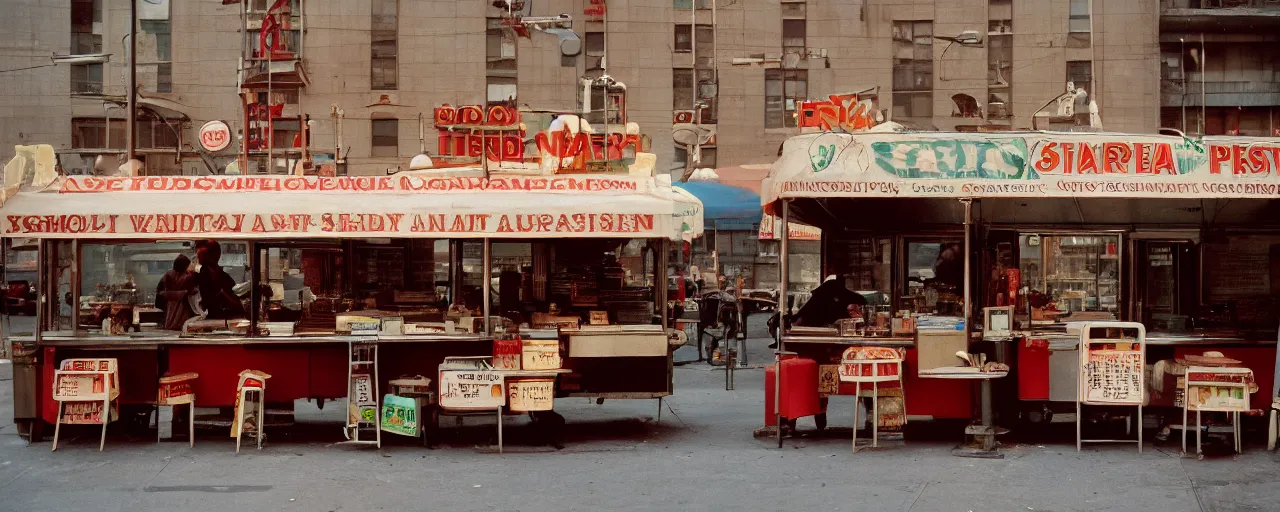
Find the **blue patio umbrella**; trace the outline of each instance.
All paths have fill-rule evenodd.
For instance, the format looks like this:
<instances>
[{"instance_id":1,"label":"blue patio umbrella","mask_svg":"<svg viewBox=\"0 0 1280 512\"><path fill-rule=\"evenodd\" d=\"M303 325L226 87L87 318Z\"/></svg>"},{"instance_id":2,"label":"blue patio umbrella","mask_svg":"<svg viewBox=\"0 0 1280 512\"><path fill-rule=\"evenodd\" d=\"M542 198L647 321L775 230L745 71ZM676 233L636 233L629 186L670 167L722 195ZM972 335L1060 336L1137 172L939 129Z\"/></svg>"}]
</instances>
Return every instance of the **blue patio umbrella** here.
<instances>
[{"instance_id":1,"label":"blue patio umbrella","mask_svg":"<svg viewBox=\"0 0 1280 512\"><path fill-rule=\"evenodd\" d=\"M749 190L716 182L698 182L678 183L674 185L685 190L700 200L704 207L704 219L710 226L713 221L744 221L748 223L759 223L762 213L761 199L758 194ZM725 223L720 223L722 230Z\"/></svg>"}]
</instances>

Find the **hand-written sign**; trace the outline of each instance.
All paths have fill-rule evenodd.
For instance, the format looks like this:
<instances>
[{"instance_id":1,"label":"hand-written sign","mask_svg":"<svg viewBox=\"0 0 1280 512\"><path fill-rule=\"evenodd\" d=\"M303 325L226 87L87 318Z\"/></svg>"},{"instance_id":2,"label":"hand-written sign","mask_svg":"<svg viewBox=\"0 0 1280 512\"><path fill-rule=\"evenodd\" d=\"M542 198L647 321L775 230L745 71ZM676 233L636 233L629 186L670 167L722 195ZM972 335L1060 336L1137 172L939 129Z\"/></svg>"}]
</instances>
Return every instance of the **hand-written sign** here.
<instances>
[{"instance_id":1,"label":"hand-written sign","mask_svg":"<svg viewBox=\"0 0 1280 512\"><path fill-rule=\"evenodd\" d=\"M440 406L449 409L493 409L505 405L505 395L502 375L496 371L442 370L440 374Z\"/></svg>"},{"instance_id":2,"label":"hand-written sign","mask_svg":"<svg viewBox=\"0 0 1280 512\"><path fill-rule=\"evenodd\" d=\"M554 405L555 383L554 379L520 379L508 382L508 401L510 410L518 412L543 411L552 410Z\"/></svg>"},{"instance_id":3,"label":"hand-written sign","mask_svg":"<svg viewBox=\"0 0 1280 512\"><path fill-rule=\"evenodd\" d=\"M561 365L561 359L559 349L559 344L557 340L523 340L522 355L522 369L527 370L542 370L559 369Z\"/></svg>"},{"instance_id":4,"label":"hand-written sign","mask_svg":"<svg viewBox=\"0 0 1280 512\"><path fill-rule=\"evenodd\" d=\"M180 234L187 235L255 233L376 234L525 233L529 234L584 233L645 233L654 230L656 215L599 213L581 214L421 214L387 213L259 214L178 214L124 215L102 214L13 215L5 216L4 229L7 234Z\"/></svg>"},{"instance_id":5,"label":"hand-written sign","mask_svg":"<svg viewBox=\"0 0 1280 512\"><path fill-rule=\"evenodd\" d=\"M1145 398L1142 384L1143 362L1142 352L1135 350L1087 350L1087 360L1082 369L1083 402L1090 403L1125 404L1142 404Z\"/></svg>"},{"instance_id":6,"label":"hand-written sign","mask_svg":"<svg viewBox=\"0 0 1280 512\"><path fill-rule=\"evenodd\" d=\"M374 399L372 377L367 374L358 374L352 376L352 393L353 401L359 405L376 405Z\"/></svg>"},{"instance_id":7,"label":"hand-written sign","mask_svg":"<svg viewBox=\"0 0 1280 512\"><path fill-rule=\"evenodd\" d=\"M387 394L383 398L381 425L381 430L405 436L417 437L419 433L419 413L416 399Z\"/></svg>"},{"instance_id":8,"label":"hand-written sign","mask_svg":"<svg viewBox=\"0 0 1280 512\"><path fill-rule=\"evenodd\" d=\"M82 400L96 395L101 396L105 391L105 374L59 374L55 384L54 399L59 401L74 400Z\"/></svg>"}]
</instances>

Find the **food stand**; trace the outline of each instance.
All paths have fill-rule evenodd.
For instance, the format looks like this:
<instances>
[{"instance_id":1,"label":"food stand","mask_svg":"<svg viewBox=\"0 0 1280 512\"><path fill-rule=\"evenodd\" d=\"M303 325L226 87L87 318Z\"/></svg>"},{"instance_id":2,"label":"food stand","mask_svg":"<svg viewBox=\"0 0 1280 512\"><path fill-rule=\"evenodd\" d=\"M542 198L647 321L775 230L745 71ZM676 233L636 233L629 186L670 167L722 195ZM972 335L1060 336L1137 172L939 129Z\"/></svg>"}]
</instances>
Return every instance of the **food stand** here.
<instances>
[{"instance_id":1,"label":"food stand","mask_svg":"<svg viewBox=\"0 0 1280 512\"><path fill-rule=\"evenodd\" d=\"M1146 359L1155 365L1147 405L1163 409L1166 428L1180 428L1180 376L1209 350L1257 374L1261 389L1271 389L1275 366L1280 276L1280 141L1273 139L1033 132L969 133L822 133L803 134L787 141L765 185L762 201L767 212L779 215L783 224L798 220L823 229L823 275L839 275L845 286L866 296L865 329L848 332L836 327L794 328L781 338L785 348L828 365L846 345L906 346L906 414L913 418L968 418L971 413L970 391L964 387L918 379L932 365L955 366L954 351L983 352L1013 368L1004 393L996 393L1005 420L1050 421L1076 401L1079 335L1067 328L1081 321L1135 321L1147 326ZM981 325L986 307L1004 310L989 337ZM1251 407L1263 410L1272 398L1259 393ZM899 325L915 323L917 333L898 337ZM940 328L956 334L929 340L924 334Z\"/></svg>"},{"instance_id":2,"label":"food stand","mask_svg":"<svg viewBox=\"0 0 1280 512\"><path fill-rule=\"evenodd\" d=\"M494 356L494 335L505 323L522 324L526 339L549 339L553 350L563 346L563 372L557 372L555 395L607 398L660 398L671 394L671 352L666 342L665 242L701 232L700 204L671 191L669 181L653 176L651 157L620 172L565 173L459 166L374 177L264 176L60 177L44 188L5 192L3 236L37 238L41 257L36 335L13 341L42 355L39 416L16 420L39 425L57 419L50 392L57 361L74 357L115 358L119 363L121 404L142 409L155 405L158 379L164 374L198 373L191 385L201 407L233 407L238 373L247 368L271 374L267 427L297 399L334 400L351 396L354 346L374 344L374 385L374 401L399 376L432 375L448 356ZM154 319L156 283L177 255L201 250L204 239L220 242L221 259L192 259L221 268L236 284L229 290L246 313L226 319L192 318L180 331L165 329L163 315ZM589 317L608 325L587 326Z\"/></svg>"}]
</instances>

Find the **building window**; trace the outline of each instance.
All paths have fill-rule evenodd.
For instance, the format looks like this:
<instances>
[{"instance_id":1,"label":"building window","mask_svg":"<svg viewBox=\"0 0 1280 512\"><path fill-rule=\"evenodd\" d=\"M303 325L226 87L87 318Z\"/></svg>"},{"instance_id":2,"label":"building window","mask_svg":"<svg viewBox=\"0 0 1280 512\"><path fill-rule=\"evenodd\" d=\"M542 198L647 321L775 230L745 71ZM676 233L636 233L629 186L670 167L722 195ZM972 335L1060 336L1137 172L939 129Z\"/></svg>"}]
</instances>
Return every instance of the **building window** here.
<instances>
[{"instance_id":1,"label":"building window","mask_svg":"<svg viewBox=\"0 0 1280 512\"><path fill-rule=\"evenodd\" d=\"M372 119L371 156L376 157L394 157L398 156L398 119Z\"/></svg>"},{"instance_id":2,"label":"building window","mask_svg":"<svg viewBox=\"0 0 1280 512\"><path fill-rule=\"evenodd\" d=\"M694 110L694 69L673 69L673 110Z\"/></svg>"},{"instance_id":3,"label":"building window","mask_svg":"<svg viewBox=\"0 0 1280 512\"><path fill-rule=\"evenodd\" d=\"M711 69L715 67L714 65L715 29L712 25L697 25L696 29L695 50L695 67L701 69Z\"/></svg>"},{"instance_id":4,"label":"building window","mask_svg":"<svg viewBox=\"0 0 1280 512\"><path fill-rule=\"evenodd\" d=\"M102 0L72 0L70 9L71 27L71 39L70 50L72 54L91 54L103 52L102 33ZM76 94L101 94L103 90L103 64L77 64L71 66L70 72L71 82L71 93Z\"/></svg>"},{"instance_id":5,"label":"building window","mask_svg":"<svg viewBox=\"0 0 1280 512\"><path fill-rule=\"evenodd\" d=\"M784 55L791 54L796 54L802 56L806 55L806 20L802 19L782 19L782 51Z\"/></svg>"},{"instance_id":6,"label":"building window","mask_svg":"<svg viewBox=\"0 0 1280 512\"><path fill-rule=\"evenodd\" d=\"M893 24L894 55L893 62L893 118L929 118L933 116L933 52L932 21L898 21Z\"/></svg>"},{"instance_id":7,"label":"building window","mask_svg":"<svg viewBox=\"0 0 1280 512\"><path fill-rule=\"evenodd\" d=\"M371 31L371 90L396 90L398 85L398 0L370 0L372 18Z\"/></svg>"},{"instance_id":8,"label":"building window","mask_svg":"<svg viewBox=\"0 0 1280 512\"><path fill-rule=\"evenodd\" d=\"M514 30L504 27L501 18L489 18L486 33L486 98L489 105L501 104L514 106L517 96L517 46ZM603 52L603 39L601 39L601 52Z\"/></svg>"},{"instance_id":9,"label":"building window","mask_svg":"<svg viewBox=\"0 0 1280 512\"><path fill-rule=\"evenodd\" d=\"M73 118L71 123L72 129L72 149L124 149L127 141L125 119L111 119L109 123L106 118ZM180 122L155 120L138 120L136 126L137 140L135 147L143 149L172 149L178 147L178 132L182 130Z\"/></svg>"},{"instance_id":10,"label":"building window","mask_svg":"<svg viewBox=\"0 0 1280 512\"><path fill-rule=\"evenodd\" d=\"M765 69L765 128L788 128L797 126L797 120L795 115L800 103L807 99L807 70L783 69Z\"/></svg>"},{"instance_id":11,"label":"building window","mask_svg":"<svg viewBox=\"0 0 1280 512\"><path fill-rule=\"evenodd\" d=\"M693 52L693 47L692 26L688 24L676 24L674 27L674 52Z\"/></svg>"},{"instance_id":12,"label":"building window","mask_svg":"<svg viewBox=\"0 0 1280 512\"><path fill-rule=\"evenodd\" d=\"M712 0L673 0L673 9L682 9L686 10L694 8L701 9L710 9L712 6Z\"/></svg>"},{"instance_id":13,"label":"building window","mask_svg":"<svg viewBox=\"0 0 1280 512\"><path fill-rule=\"evenodd\" d=\"M589 56L603 56L605 53L605 38L603 32L585 32L585 53Z\"/></svg>"},{"instance_id":14,"label":"building window","mask_svg":"<svg viewBox=\"0 0 1280 512\"><path fill-rule=\"evenodd\" d=\"M806 6L805 2L781 2L781 17L784 19L806 19Z\"/></svg>"},{"instance_id":15,"label":"building window","mask_svg":"<svg viewBox=\"0 0 1280 512\"><path fill-rule=\"evenodd\" d=\"M1091 34L1092 28L1090 8L1090 0L1070 0L1070 6L1068 28L1068 37L1067 46L1074 48L1088 48L1091 43Z\"/></svg>"},{"instance_id":16,"label":"building window","mask_svg":"<svg viewBox=\"0 0 1280 512\"><path fill-rule=\"evenodd\" d=\"M986 114L988 119L1007 119L1012 117L1012 87L1011 82L1013 53L1012 0L990 0L988 9L989 21L987 50L988 48L988 96Z\"/></svg>"},{"instance_id":17,"label":"building window","mask_svg":"<svg viewBox=\"0 0 1280 512\"><path fill-rule=\"evenodd\" d=\"M70 70L71 82L71 92L74 94L101 94L103 91L103 64L79 64L72 66Z\"/></svg>"},{"instance_id":18,"label":"building window","mask_svg":"<svg viewBox=\"0 0 1280 512\"><path fill-rule=\"evenodd\" d=\"M700 168L717 168L717 151L715 146L702 146L700 149L700 161L697 166Z\"/></svg>"},{"instance_id":19,"label":"building window","mask_svg":"<svg viewBox=\"0 0 1280 512\"><path fill-rule=\"evenodd\" d=\"M1073 83L1076 89L1082 89L1089 93L1092 93L1091 87L1092 83L1092 65L1091 61L1067 61L1066 66L1067 81Z\"/></svg>"},{"instance_id":20,"label":"building window","mask_svg":"<svg viewBox=\"0 0 1280 512\"><path fill-rule=\"evenodd\" d=\"M171 25L168 19L162 20L141 20L139 26L143 33L154 37L155 54L153 58L146 58L155 62L156 69L153 83L144 84L144 88L150 86L152 92L172 92L172 77L171 50L172 46Z\"/></svg>"}]
</instances>

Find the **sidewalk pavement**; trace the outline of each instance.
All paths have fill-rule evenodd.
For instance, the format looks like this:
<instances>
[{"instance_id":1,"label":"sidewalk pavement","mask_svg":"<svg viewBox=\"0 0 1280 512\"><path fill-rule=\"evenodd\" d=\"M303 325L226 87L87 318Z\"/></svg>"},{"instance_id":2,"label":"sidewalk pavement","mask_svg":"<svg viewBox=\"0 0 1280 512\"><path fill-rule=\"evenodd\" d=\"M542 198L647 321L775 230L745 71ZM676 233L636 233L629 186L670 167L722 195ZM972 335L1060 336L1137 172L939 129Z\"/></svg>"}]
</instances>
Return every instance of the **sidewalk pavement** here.
<instances>
[{"instance_id":1,"label":"sidewalk pavement","mask_svg":"<svg viewBox=\"0 0 1280 512\"><path fill-rule=\"evenodd\" d=\"M569 420L563 451L529 444L530 430L522 417L508 419L508 453L499 455L485 445L493 430L492 418L467 419L466 435L434 450L387 434L384 450L340 446L341 404L319 408L300 402L296 427L288 432L271 432L266 448L236 454L224 431L199 434L195 449L182 442L154 443L154 437L113 434L100 454L93 431L68 432L57 453L50 453L48 442L27 446L7 421L0 421L0 511L87 510L300 510L509 510L532 511L668 510L1012 511L1219 511L1280 510L1280 457L1251 444L1242 456L1208 459L1180 458L1174 444L1148 445L1141 454L1130 445L1088 447L1079 454L1071 443L1005 445L1003 460L955 458L949 451L958 439L886 443L883 448L851 454L847 437L793 439L780 450L772 439L754 439L751 432L763 423L763 370L739 370L734 391L725 391L722 369L693 363L675 369L675 395L663 401L660 422L657 401L557 400L557 410ZM852 400L832 399L831 425L852 423ZM11 418L12 381L0 379L0 418ZM752 363L768 363L767 340L750 343Z\"/></svg>"}]
</instances>

